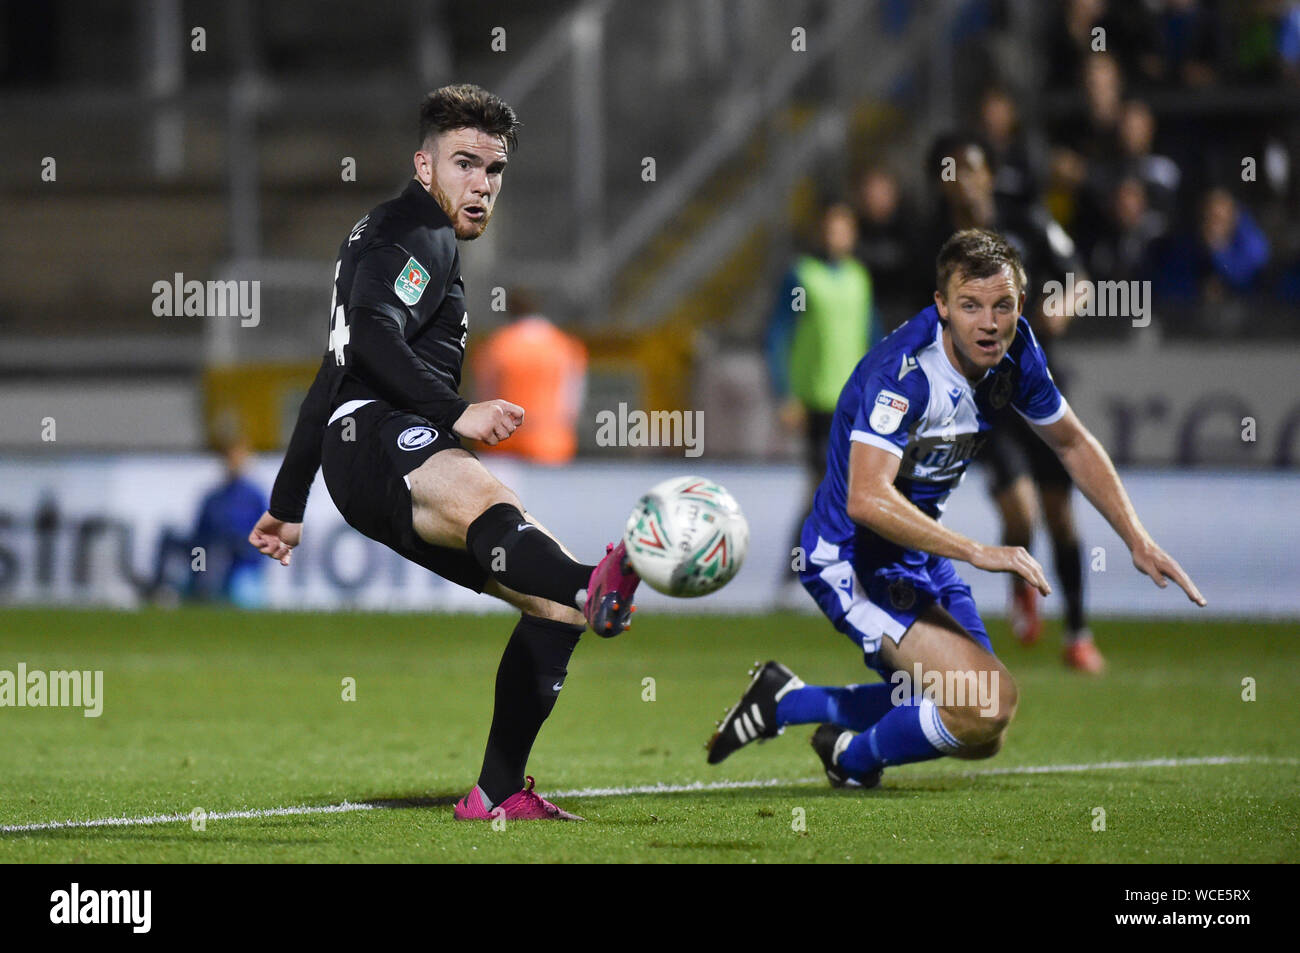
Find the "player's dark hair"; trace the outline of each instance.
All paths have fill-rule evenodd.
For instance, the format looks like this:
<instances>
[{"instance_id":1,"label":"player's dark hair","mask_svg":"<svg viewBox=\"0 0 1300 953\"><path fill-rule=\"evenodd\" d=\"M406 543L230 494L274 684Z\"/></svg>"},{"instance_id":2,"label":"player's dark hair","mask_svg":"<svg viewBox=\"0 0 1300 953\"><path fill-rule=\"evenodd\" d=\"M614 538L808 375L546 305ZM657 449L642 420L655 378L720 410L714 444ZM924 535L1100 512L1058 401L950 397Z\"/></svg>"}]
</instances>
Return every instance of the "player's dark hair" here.
<instances>
[{"instance_id":1,"label":"player's dark hair","mask_svg":"<svg viewBox=\"0 0 1300 953\"><path fill-rule=\"evenodd\" d=\"M983 279L999 273L1009 266L1017 286L1017 292L1023 292L1027 285L1027 276L1019 253L1005 238L996 232L986 229L972 228L959 231L948 238L942 247L936 260L936 287L946 298L949 280L957 273L967 279Z\"/></svg>"},{"instance_id":2,"label":"player's dark hair","mask_svg":"<svg viewBox=\"0 0 1300 953\"><path fill-rule=\"evenodd\" d=\"M494 94L474 84L456 84L442 87L429 93L421 105L419 119L419 142L422 148L432 137L454 129L471 128L503 139L507 152L513 152L517 145L517 130L520 124L512 107Z\"/></svg>"}]
</instances>

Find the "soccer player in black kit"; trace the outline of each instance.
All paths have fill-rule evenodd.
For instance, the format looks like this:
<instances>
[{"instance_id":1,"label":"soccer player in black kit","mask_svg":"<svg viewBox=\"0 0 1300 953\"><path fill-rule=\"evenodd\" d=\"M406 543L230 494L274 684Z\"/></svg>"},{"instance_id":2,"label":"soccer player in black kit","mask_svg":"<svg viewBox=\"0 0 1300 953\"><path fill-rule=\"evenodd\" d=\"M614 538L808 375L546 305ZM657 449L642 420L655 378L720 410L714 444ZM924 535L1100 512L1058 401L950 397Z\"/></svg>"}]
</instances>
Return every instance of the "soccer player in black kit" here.
<instances>
[{"instance_id":1,"label":"soccer player in black kit","mask_svg":"<svg viewBox=\"0 0 1300 953\"><path fill-rule=\"evenodd\" d=\"M1041 512L1053 546L1054 563L1065 601L1064 660L1068 668L1100 675L1105 662L1085 621L1083 555L1072 510L1073 481L1057 457L1018 415L1008 409L996 420L980 458L991 471L990 490L1003 521L1003 544L1030 548L1037 512ZM1074 252L1073 241L1038 202L1015 202L995 192L989 149L978 136L956 132L938 137L928 155L927 170L937 185L941 206L916 260L925 261L929 248L938 247L956 230L973 227L995 229L1018 250L1033 286L1040 289L1047 278L1063 279L1067 271L1086 279L1085 269ZM1073 314L1073 301L1060 314L1045 305L1044 294L1032 293L1027 300L1025 314L1049 360L1053 343L1063 335ZM1012 581L1011 624L1018 639L1027 646L1037 642L1041 634L1036 590L1017 579ZM919 273L915 283L929 287L933 276ZM1067 384L1054 364L1058 387L1065 390ZM944 175L944 162L952 162L952 175Z\"/></svg>"},{"instance_id":2,"label":"soccer player in black kit","mask_svg":"<svg viewBox=\"0 0 1300 953\"><path fill-rule=\"evenodd\" d=\"M492 476L460 438L496 445L525 423L525 409L499 398L472 404L458 394L468 328L457 241L479 238L491 218L518 124L512 107L480 87L456 84L430 92L421 107L414 176L400 196L375 208L355 225L341 246L335 269L327 351L302 406L267 509L250 534L252 546L287 566L300 537L308 493L319 466L333 501L350 526L450 581L504 600L522 613L502 657L496 679L494 712L479 782L455 807L456 819L579 819L538 796L524 771L531 747L563 684L570 656L587 625L603 636L615 636L629 626L637 583L621 541L596 565L580 563L526 512L517 496Z\"/></svg>"}]
</instances>

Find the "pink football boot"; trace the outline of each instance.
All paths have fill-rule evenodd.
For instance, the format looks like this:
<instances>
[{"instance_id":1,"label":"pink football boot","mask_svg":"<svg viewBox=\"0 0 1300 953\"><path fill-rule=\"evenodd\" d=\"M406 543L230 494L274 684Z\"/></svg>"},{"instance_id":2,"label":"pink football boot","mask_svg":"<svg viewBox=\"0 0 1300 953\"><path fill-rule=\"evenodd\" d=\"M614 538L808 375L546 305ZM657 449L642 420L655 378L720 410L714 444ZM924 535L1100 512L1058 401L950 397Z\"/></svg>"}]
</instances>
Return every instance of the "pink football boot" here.
<instances>
[{"instance_id":1,"label":"pink football boot","mask_svg":"<svg viewBox=\"0 0 1300 953\"><path fill-rule=\"evenodd\" d=\"M490 811L486 807L482 792L477 786L454 806L454 816L456 820L491 820L502 816L506 821L520 820L550 820L581 821L585 819L565 811L535 793L534 788L535 782L532 776L527 776L525 788L509 797Z\"/></svg>"},{"instance_id":2,"label":"pink football boot","mask_svg":"<svg viewBox=\"0 0 1300 953\"><path fill-rule=\"evenodd\" d=\"M640 580L628 560L624 543L620 540L617 545L607 544L606 555L594 569L588 584L584 614L594 632L603 637L614 637L631 626L630 617L636 608L631 601Z\"/></svg>"}]
</instances>

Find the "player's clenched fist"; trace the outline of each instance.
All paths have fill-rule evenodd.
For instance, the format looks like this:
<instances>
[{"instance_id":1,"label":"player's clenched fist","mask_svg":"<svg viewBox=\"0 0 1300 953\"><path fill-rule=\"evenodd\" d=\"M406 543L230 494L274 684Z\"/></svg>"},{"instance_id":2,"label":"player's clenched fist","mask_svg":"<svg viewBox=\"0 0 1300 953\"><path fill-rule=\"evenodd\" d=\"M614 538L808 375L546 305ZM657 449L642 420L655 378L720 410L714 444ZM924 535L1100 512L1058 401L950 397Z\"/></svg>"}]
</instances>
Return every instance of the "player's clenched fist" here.
<instances>
[{"instance_id":1,"label":"player's clenched fist","mask_svg":"<svg viewBox=\"0 0 1300 953\"><path fill-rule=\"evenodd\" d=\"M301 542L302 523L290 523L275 519L269 512L262 515L249 535L249 542L261 553L279 561L282 565L289 566L291 559L291 550Z\"/></svg>"},{"instance_id":2,"label":"player's clenched fist","mask_svg":"<svg viewBox=\"0 0 1300 953\"><path fill-rule=\"evenodd\" d=\"M524 422L524 408L502 399L494 399L469 405L453 426L453 431L460 436L480 441L490 446L507 439Z\"/></svg>"}]
</instances>

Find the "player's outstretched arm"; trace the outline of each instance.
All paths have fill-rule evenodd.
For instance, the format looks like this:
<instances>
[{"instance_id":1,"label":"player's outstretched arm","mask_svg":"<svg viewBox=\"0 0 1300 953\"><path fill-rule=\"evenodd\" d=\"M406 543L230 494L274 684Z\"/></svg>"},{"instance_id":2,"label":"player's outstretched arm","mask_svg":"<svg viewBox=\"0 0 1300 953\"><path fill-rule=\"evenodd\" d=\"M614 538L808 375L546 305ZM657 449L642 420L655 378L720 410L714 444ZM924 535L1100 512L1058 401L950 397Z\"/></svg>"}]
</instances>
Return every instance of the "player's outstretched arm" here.
<instances>
[{"instance_id":1,"label":"player's outstretched arm","mask_svg":"<svg viewBox=\"0 0 1300 953\"><path fill-rule=\"evenodd\" d=\"M329 411L330 380L328 372L334 358L328 353L323 358L314 380L300 407L297 420L272 490L268 508L249 534L249 542L261 552L289 566L289 551L301 541L301 523L310 490L321 461L321 442Z\"/></svg>"},{"instance_id":2,"label":"player's outstretched arm","mask_svg":"<svg viewBox=\"0 0 1300 953\"><path fill-rule=\"evenodd\" d=\"M1046 596L1051 590L1041 566L1022 546L987 546L949 529L923 512L902 495L893 484L899 469L899 457L878 447L855 441L851 446L847 503L847 514L852 520L900 546L966 562L985 571L1015 573Z\"/></svg>"},{"instance_id":3,"label":"player's outstretched arm","mask_svg":"<svg viewBox=\"0 0 1300 953\"><path fill-rule=\"evenodd\" d=\"M1070 408L1057 422L1034 428L1056 453L1076 484L1091 503L1107 520L1131 551L1135 568L1149 576L1160 588L1165 588L1169 579L1182 588L1192 602L1203 607L1207 602L1194 583L1174 558L1168 555L1152 538L1141 523L1109 456L1100 443L1082 423Z\"/></svg>"},{"instance_id":4,"label":"player's outstretched arm","mask_svg":"<svg viewBox=\"0 0 1300 953\"><path fill-rule=\"evenodd\" d=\"M320 465L322 439L330 409L329 401L330 385L329 371L334 359L328 354L323 357L314 380L303 400L283 459L272 488L268 510L286 522L300 522L305 509L310 489Z\"/></svg>"},{"instance_id":5,"label":"player's outstretched arm","mask_svg":"<svg viewBox=\"0 0 1300 953\"><path fill-rule=\"evenodd\" d=\"M267 512L259 519L249 535L249 542L260 552L286 566L290 565L292 549L301 542L302 526L301 522L287 522L277 519Z\"/></svg>"}]
</instances>

